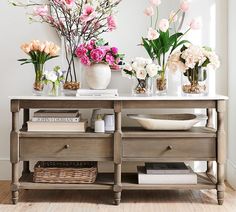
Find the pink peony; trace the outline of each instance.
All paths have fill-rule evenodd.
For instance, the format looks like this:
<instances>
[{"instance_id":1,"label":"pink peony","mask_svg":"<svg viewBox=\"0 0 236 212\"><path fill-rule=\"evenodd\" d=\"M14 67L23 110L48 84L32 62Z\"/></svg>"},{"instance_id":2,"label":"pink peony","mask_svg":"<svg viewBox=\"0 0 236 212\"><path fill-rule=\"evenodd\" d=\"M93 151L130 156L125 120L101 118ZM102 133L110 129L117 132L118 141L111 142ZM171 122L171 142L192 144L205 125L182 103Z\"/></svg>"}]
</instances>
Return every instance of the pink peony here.
<instances>
[{"instance_id":1,"label":"pink peony","mask_svg":"<svg viewBox=\"0 0 236 212\"><path fill-rule=\"evenodd\" d=\"M144 14L147 16L153 16L154 14L154 10L152 6L147 7L144 11Z\"/></svg>"},{"instance_id":2,"label":"pink peony","mask_svg":"<svg viewBox=\"0 0 236 212\"><path fill-rule=\"evenodd\" d=\"M105 51L101 48L95 48L97 49L93 49L90 54L91 57L94 62L98 62L97 63L102 61L105 55Z\"/></svg>"},{"instance_id":3,"label":"pink peony","mask_svg":"<svg viewBox=\"0 0 236 212\"><path fill-rule=\"evenodd\" d=\"M82 57L86 56L86 54L88 51L83 44L81 45L76 49L75 53L78 58L82 58Z\"/></svg>"},{"instance_id":4,"label":"pink peony","mask_svg":"<svg viewBox=\"0 0 236 212\"><path fill-rule=\"evenodd\" d=\"M190 6L190 4L188 0L183 0L180 5L180 8L183 12L187 12L189 10Z\"/></svg>"},{"instance_id":5,"label":"pink peony","mask_svg":"<svg viewBox=\"0 0 236 212\"><path fill-rule=\"evenodd\" d=\"M150 4L155 6L159 6L161 4L161 0L149 0Z\"/></svg>"},{"instance_id":6,"label":"pink peony","mask_svg":"<svg viewBox=\"0 0 236 212\"><path fill-rule=\"evenodd\" d=\"M82 64L86 66L90 66L91 64L90 59L89 61L89 57L86 56L86 55L82 57L81 56L80 60Z\"/></svg>"},{"instance_id":7,"label":"pink peony","mask_svg":"<svg viewBox=\"0 0 236 212\"><path fill-rule=\"evenodd\" d=\"M166 32L169 28L169 21L166 19L161 19L159 23L159 27L162 32Z\"/></svg>"},{"instance_id":8,"label":"pink peony","mask_svg":"<svg viewBox=\"0 0 236 212\"><path fill-rule=\"evenodd\" d=\"M39 7L35 7L33 10L35 15L38 16L47 16L48 14L48 7L46 6L37 6Z\"/></svg>"},{"instance_id":9,"label":"pink peony","mask_svg":"<svg viewBox=\"0 0 236 212\"><path fill-rule=\"evenodd\" d=\"M157 32L158 31L150 27L148 31L148 37L147 35L148 40L155 40L159 37L159 33Z\"/></svg>"},{"instance_id":10,"label":"pink peony","mask_svg":"<svg viewBox=\"0 0 236 212\"><path fill-rule=\"evenodd\" d=\"M118 54L118 48L116 47L112 47L111 50L114 55Z\"/></svg>"},{"instance_id":11,"label":"pink peony","mask_svg":"<svg viewBox=\"0 0 236 212\"><path fill-rule=\"evenodd\" d=\"M115 61L114 57L110 54L107 54L105 59L106 61L106 63L107 61L109 65L113 65Z\"/></svg>"},{"instance_id":12,"label":"pink peony","mask_svg":"<svg viewBox=\"0 0 236 212\"><path fill-rule=\"evenodd\" d=\"M193 30L199 30L201 28L201 24L199 20L195 19L191 19L193 20L190 22L190 28Z\"/></svg>"},{"instance_id":13,"label":"pink peony","mask_svg":"<svg viewBox=\"0 0 236 212\"><path fill-rule=\"evenodd\" d=\"M117 27L117 25L113 16L111 16L111 15L107 17L108 30L111 31L115 30Z\"/></svg>"},{"instance_id":14,"label":"pink peony","mask_svg":"<svg viewBox=\"0 0 236 212\"><path fill-rule=\"evenodd\" d=\"M92 40L89 41L89 44L94 46L96 42L93 38Z\"/></svg>"}]
</instances>

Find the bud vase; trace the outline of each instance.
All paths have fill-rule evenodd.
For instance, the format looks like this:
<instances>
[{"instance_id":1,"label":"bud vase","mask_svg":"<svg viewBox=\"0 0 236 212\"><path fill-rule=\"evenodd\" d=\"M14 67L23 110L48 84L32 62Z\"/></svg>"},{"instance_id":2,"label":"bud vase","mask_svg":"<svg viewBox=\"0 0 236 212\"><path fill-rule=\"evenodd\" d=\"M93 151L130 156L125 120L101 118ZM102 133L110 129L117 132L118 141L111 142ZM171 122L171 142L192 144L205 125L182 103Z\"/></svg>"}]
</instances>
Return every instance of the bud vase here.
<instances>
[{"instance_id":1,"label":"bud vase","mask_svg":"<svg viewBox=\"0 0 236 212\"><path fill-rule=\"evenodd\" d=\"M56 96L54 97L59 96L61 95L61 84L49 82L44 86L44 92L46 96Z\"/></svg>"},{"instance_id":2,"label":"bud vase","mask_svg":"<svg viewBox=\"0 0 236 212\"><path fill-rule=\"evenodd\" d=\"M133 80L132 91L132 95L138 95L138 96L140 95L149 96L153 95L153 79L149 77L149 78L144 79L140 79L134 78Z\"/></svg>"},{"instance_id":3,"label":"bud vase","mask_svg":"<svg viewBox=\"0 0 236 212\"><path fill-rule=\"evenodd\" d=\"M43 78L44 64L40 64L36 63L34 64L35 74L35 81L33 85L33 95L39 96L43 95L43 90L44 86L42 78Z\"/></svg>"},{"instance_id":4,"label":"bud vase","mask_svg":"<svg viewBox=\"0 0 236 212\"><path fill-rule=\"evenodd\" d=\"M157 76L156 81L156 94L159 95L165 95L167 94L168 84L168 77L167 70L163 71L160 71Z\"/></svg>"},{"instance_id":5,"label":"bud vase","mask_svg":"<svg viewBox=\"0 0 236 212\"><path fill-rule=\"evenodd\" d=\"M188 70L183 74L182 75L182 94L186 96L191 95L189 96L194 95L204 96L208 94L208 71L205 69L201 67L195 67L194 69L190 69Z\"/></svg>"}]
</instances>

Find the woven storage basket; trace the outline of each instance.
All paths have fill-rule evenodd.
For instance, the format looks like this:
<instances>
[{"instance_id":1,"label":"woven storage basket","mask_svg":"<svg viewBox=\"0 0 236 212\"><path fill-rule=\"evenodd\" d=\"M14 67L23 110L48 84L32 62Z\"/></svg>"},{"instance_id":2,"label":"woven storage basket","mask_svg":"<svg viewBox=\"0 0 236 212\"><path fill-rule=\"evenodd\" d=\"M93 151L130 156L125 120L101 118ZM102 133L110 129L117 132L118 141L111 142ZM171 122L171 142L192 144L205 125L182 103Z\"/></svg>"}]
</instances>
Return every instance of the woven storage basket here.
<instances>
[{"instance_id":1,"label":"woven storage basket","mask_svg":"<svg viewBox=\"0 0 236 212\"><path fill-rule=\"evenodd\" d=\"M96 179L97 175L97 162L73 162L69 161L63 162L57 162L49 161L51 162L44 161L46 162L38 161L34 168L34 174L33 181L39 183L85 183L94 183Z\"/></svg>"}]
</instances>

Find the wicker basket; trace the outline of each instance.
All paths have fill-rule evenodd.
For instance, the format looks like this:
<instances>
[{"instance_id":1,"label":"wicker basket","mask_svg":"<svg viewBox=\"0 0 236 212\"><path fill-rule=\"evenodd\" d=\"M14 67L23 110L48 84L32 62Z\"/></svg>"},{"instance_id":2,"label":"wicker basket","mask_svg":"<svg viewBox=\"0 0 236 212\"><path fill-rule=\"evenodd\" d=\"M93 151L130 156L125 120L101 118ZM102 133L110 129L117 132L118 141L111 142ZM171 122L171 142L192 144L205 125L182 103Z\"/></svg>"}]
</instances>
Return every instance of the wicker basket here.
<instances>
[{"instance_id":1,"label":"wicker basket","mask_svg":"<svg viewBox=\"0 0 236 212\"><path fill-rule=\"evenodd\" d=\"M51 161L49 162L45 161L45 162L40 161L35 165L34 170L34 174L33 181L39 183L82 183L86 184L95 182L97 175L97 162L72 162L68 161L64 162L55 162Z\"/></svg>"}]
</instances>

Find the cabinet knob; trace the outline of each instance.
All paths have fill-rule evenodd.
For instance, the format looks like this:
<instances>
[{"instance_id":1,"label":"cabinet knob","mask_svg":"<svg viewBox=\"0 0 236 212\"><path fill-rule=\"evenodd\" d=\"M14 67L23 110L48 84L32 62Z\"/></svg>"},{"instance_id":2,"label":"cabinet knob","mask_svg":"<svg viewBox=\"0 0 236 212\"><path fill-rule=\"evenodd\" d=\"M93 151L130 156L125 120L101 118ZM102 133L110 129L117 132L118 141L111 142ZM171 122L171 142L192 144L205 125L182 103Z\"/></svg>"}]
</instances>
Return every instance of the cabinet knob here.
<instances>
[{"instance_id":1,"label":"cabinet knob","mask_svg":"<svg viewBox=\"0 0 236 212\"><path fill-rule=\"evenodd\" d=\"M167 150L172 150L173 148L170 144L167 148Z\"/></svg>"},{"instance_id":2,"label":"cabinet knob","mask_svg":"<svg viewBox=\"0 0 236 212\"><path fill-rule=\"evenodd\" d=\"M67 145L64 146L65 149L67 149L71 146L67 144Z\"/></svg>"}]
</instances>

